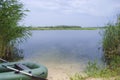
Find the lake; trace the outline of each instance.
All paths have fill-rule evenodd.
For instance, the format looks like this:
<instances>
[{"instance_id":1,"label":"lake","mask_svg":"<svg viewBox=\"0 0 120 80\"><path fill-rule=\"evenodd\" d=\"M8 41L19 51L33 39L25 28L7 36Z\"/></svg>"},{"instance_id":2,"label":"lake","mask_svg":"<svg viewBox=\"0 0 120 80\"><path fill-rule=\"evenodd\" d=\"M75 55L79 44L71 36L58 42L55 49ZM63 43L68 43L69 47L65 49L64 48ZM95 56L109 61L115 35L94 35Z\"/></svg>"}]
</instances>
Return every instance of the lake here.
<instances>
[{"instance_id":1,"label":"lake","mask_svg":"<svg viewBox=\"0 0 120 80\"><path fill-rule=\"evenodd\" d=\"M23 44L22 43L22 47L24 51L24 60L27 61L32 61L36 62L41 63L49 67L50 65L55 66L59 66L61 65L65 67L70 66L75 67L76 71L78 70L76 68L83 70L81 69L84 69L88 62L89 61L97 61L98 63L102 63L102 57L103 53L101 49L101 44L102 36L99 34L100 30L47 30L43 31L39 30L34 30L30 32L32 32L32 36Z\"/></svg>"}]
</instances>

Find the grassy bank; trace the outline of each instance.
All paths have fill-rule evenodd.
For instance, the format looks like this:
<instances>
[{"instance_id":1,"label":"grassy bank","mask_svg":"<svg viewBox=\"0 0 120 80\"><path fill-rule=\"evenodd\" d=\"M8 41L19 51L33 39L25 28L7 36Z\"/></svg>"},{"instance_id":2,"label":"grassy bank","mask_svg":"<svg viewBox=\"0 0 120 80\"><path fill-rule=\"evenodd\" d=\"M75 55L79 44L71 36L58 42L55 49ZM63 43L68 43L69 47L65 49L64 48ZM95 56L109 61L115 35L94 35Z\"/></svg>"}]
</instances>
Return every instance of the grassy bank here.
<instances>
[{"instance_id":1,"label":"grassy bank","mask_svg":"<svg viewBox=\"0 0 120 80\"><path fill-rule=\"evenodd\" d=\"M84 76L82 73L82 75L78 73L76 73L76 74L71 76L70 79L71 80L120 80L120 75L119 77L120 73L120 67L116 67L113 63L113 66L112 67L108 66L102 67L104 66L99 65L98 66L96 62L91 63L89 62L87 67L84 73Z\"/></svg>"},{"instance_id":2,"label":"grassy bank","mask_svg":"<svg viewBox=\"0 0 120 80\"><path fill-rule=\"evenodd\" d=\"M26 27L30 30L95 30L100 29L102 28L92 27L87 27L83 28L79 27Z\"/></svg>"}]
</instances>

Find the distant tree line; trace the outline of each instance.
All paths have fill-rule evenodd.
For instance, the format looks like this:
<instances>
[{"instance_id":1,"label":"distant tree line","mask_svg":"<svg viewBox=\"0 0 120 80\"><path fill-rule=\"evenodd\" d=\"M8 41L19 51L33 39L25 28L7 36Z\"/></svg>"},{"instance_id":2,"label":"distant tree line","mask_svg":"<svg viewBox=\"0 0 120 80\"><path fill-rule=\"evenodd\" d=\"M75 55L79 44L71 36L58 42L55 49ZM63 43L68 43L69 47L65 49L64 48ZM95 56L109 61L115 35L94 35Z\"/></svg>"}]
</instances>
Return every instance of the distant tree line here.
<instances>
[{"instance_id":1,"label":"distant tree line","mask_svg":"<svg viewBox=\"0 0 120 80\"><path fill-rule=\"evenodd\" d=\"M56 26L28 26L26 27L30 27L43 28L74 28L72 27L79 28L83 28L80 26L75 26L63 25L60 25Z\"/></svg>"}]
</instances>

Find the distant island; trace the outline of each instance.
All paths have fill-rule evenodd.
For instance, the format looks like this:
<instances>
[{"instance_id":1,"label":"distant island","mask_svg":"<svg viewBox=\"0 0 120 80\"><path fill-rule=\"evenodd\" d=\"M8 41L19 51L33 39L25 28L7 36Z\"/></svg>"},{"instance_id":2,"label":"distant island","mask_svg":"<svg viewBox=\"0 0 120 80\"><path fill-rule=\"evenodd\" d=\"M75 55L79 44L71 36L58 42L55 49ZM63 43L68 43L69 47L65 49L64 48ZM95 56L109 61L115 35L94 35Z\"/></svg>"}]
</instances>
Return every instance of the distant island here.
<instances>
[{"instance_id":1,"label":"distant island","mask_svg":"<svg viewBox=\"0 0 120 80\"><path fill-rule=\"evenodd\" d=\"M32 30L93 30L102 29L106 27L88 27L74 26L68 26L64 25L60 25L58 26L40 26L36 27L30 26L26 27L27 29Z\"/></svg>"}]
</instances>

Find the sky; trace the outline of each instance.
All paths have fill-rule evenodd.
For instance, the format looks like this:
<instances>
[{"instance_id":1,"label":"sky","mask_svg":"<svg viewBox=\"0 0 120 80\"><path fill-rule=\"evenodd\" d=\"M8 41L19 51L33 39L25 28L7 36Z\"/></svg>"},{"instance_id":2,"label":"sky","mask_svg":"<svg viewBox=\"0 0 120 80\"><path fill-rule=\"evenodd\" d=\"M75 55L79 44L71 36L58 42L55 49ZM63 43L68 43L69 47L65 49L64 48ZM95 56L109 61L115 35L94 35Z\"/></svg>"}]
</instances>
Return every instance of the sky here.
<instances>
[{"instance_id":1,"label":"sky","mask_svg":"<svg viewBox=\"0 0 120 80\"><path fill-rule=\"evenodd\" d=\"M24 4L24 8L29 10L31 11L26 13L27 15L21 22L21 24L28 26L36 26L34 27L41 26L49 26L64 25L68 25L72 26L72 25L84 27L101 27L107 25L108 23L112 23L116 21L116 18L117 16L120 12L120 0L22 0L20 1Z\"/></svg>"}]
</instances>

